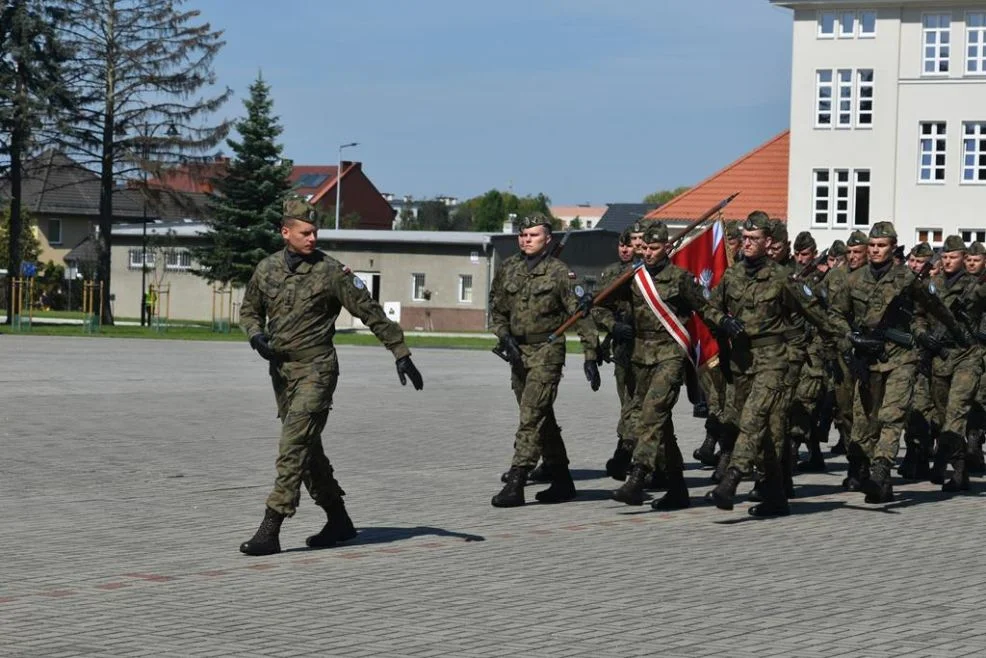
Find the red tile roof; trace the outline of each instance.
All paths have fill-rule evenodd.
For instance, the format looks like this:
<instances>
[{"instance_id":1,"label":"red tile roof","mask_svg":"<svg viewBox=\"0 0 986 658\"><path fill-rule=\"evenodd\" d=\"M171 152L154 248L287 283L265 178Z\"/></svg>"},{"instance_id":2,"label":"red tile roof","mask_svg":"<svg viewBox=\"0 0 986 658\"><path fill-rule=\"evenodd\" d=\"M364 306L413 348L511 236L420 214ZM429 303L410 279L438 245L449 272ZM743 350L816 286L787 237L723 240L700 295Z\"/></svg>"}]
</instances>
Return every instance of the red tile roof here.
<instances>
[{"instance_id":1,"label":"red tile roof","mask_svg":"<svg viewBox=\"0 0 986 658\"><path fill-rule=\"evenodd\" d=\"M741 220L754 210L762 210L775 219L787 219L788 175L790 131L785 131L649 214L645 217L666 220L694 220L722 200L738 190L741 194L723 211L723 220Z\"/></svg>"},{"instance_id":2,"label":"red tile roof","mask_svg":"<svg viewBox=\"0 0 986 658\"><path fill-rule=\"evenodd\" d=\"M229 158L223 158L214 162L197 163L189 162L175 168L161 171L159 176L148 181L150 187L164 188L176 191L190 193L210 193L215 190L211 179L223 177L229 164ZM290 185L303 184L293 189L298 193L304 196L315 194L324 188L332 189L338 169L337 165L298 165L293 167L289 177ZM347 167L345 174L349 171L351 163L345 163Z\"/></svg>"}]
</instances>

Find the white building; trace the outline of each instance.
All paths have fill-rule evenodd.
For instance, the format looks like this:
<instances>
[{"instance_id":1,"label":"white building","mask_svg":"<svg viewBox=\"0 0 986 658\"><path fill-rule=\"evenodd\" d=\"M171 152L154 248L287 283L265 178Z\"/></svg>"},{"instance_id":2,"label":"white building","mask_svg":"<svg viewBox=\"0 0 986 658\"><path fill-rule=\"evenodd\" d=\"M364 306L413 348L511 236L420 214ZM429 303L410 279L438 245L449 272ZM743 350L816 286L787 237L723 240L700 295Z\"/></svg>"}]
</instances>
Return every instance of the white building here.
<instances>
[{"instance_id":1,"label":"white building","mask_svg":"<svg viewBox=\"0 0 986 658\"><path fill-rule=\"evenodd\" d=\"M901 242L909 246L923 239L937 247L948 234L958 233L967 241L986 241L986 0L963 2L940 0L769 0L775 5L794 9L788 216L792 234L810 228L821 245L885 219L894 221Z\"/></svg>"}]
</instances>

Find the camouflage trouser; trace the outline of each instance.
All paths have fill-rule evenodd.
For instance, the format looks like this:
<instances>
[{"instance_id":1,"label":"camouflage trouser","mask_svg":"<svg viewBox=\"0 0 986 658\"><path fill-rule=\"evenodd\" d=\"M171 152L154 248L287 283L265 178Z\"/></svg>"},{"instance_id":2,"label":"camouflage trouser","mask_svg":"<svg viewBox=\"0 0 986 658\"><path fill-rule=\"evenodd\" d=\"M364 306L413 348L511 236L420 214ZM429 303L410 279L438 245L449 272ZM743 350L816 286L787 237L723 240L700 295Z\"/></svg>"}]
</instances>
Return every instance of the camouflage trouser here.
<instances>
[{"instance_id":1,"label":"camouflage trouser","mask_svg":"<svg viewBox=\"0 0 986 658\"><path fill-rule=\"evenodd\" d=\"M986 358L983 362L984 369L983 374L980 376L976 394L975 402L969 417L968 432L986 430Z\"/></svg>"},{"instance_id":2,"label":"camouflage trouser","mask_svg":"<svg viewBox=\"0 0 986 658\"><path fill-rule=\"evenodd\" d=\"M844 439L848 442L852 434L853 426L854 402L856 391L856 383L851 374L848 367L840 357L836 362L842 373L842 381L838 383L833 381L832 383L835 393L834 425Z\"/></svg>"},{"instance_id":3,"label":"camouflage trouser","mask_svg":"<svg viewBox=\"0 0 986 658\"><path fill-rule=\"evenodd\" d=\"M274 487L267 499L266 506L289 517L294 514L300 501L300 486L304 485L317 505L325 508L344 493L333 475L333 468L323 449L321 434L327 420L338 379L334 361L322 360L308 363L293 362L269 367L279 415L282 424L276 468L277 474Z\"/></svg>"},{"instance_id":4,"label":"camouflage trouser","mask_svg":"<svg viewBox=\"0 0 986 658\"><path fill-rule=\"evenodd\" d=\"M652 365L633 364L637 386L634 397L633 412L633 424L637 440L632 463L643 466L649 470L657 469L667 473L669 467L677 471L683 470L680 451L677 447L672 420L672 411L677 401L684 376L684 355L676 355Z\"/></svg>"},{"instance_id":5,"label":"camouflage trouser","mask_svg":"<svg viewBox=\"0 0 986 658\"><path fill-rule=\"evenodd\" d=\"M617 436L621 439L633 439L634 435L631 424L631 406L635 389L635 380L632 366L615 364L614 370L617 392L620 402L620 415L617 428Z\"/></svg>"},{"instance_id":6,"label":"camouflage trouser","mask_svg":"<svg viewBox=\"0 0 986 658\"><path fill-rule=\"evenodd\" d=\"M908 363L897 366L892 370L884 372L870 371L868 383L858 382L854 408L853 432L850 441L861 450L863 455L871 461L883 459L893 462L898 454L900 436L905 426L913 395L917 364Z\"/></svg>"},{"instance_id":7,"label":"camouflage trouser","mask_svg":"<svg viewBox=\"0 0 986 658\"><path fill-rule=\"evenodd\" d=\"M983 370L982 362L977 351L975 358L964 359L957 364L950 376L940 376L934 373L931 380L931 395L935 409L935 421L940 428L939 443L940 456L950 460L964 455L966 451L966 435L968 418L975 402L978 386Z\"/></svg>"},{"instance_id":8,"label":"camouflage trouser","mask_svg":"<svg viewBox=\"0 0 986 658\"><path fill-rule=\"evenodd\" d=\"M704 367L700 369L699 382L707 400L708 408L708 415L705 425L706 431L718 438L721 433L721 426L725 411L726 401L726 383L720 367L715 367Z\"/></svg>"},{"instance_id":9,"label":"camouflage trouser","mask_svg":"<svg viewBox=\"0 0 986 658\"><path fill-rule=\"evenodd\" d=\"M512 367L511 385L519 405L520 416L514 446L513 466L533 468L541 457L546 465L565 465L569 463L566 450L553 409L561 376L561 364L528 368Z\"/></svg>"},{"instance_id":10,"label":"camouflage trouser","mask_svg":"<svg viewBox=\"0 0 986 658\"><path fill-rule=\"evenodd\" d=\"M730 422L734 422L738 433L729 466L738 470L745 476L751 476L756 463L762 458L764 474L779 473L784 453L786 422L782 412L786 396L786 370L772 370L748 374L733 373L733 391L729 415Z\"/></svg>"},{"instance_id":11,"label":"camouflage trouser","mask_svg":"<svg viewBox=\"0 0 986 658\"><path fill-rule=\"evenodd\" d=\"M907 417L904 440L909 450L917 450L916 455L926 455L930 454L932 438L938 434L938 427L933 424L934 416L934 404L931 397L930 384L927 376L919 372L916 376L912 398L911 407Z\"/></svg>"},{"instance_id":12,"label":"camouflage trouser","mask_svg":"<svg viewBox=\"0 0 986 658\"><path fill-rule=\"evenodd\" d=\"M797 443L807 443L813 436L818 417L818 411L826 391L824 377L812 377L804 376L798 383L790 410L790 438Z\"/></svg>"}]
</instances>

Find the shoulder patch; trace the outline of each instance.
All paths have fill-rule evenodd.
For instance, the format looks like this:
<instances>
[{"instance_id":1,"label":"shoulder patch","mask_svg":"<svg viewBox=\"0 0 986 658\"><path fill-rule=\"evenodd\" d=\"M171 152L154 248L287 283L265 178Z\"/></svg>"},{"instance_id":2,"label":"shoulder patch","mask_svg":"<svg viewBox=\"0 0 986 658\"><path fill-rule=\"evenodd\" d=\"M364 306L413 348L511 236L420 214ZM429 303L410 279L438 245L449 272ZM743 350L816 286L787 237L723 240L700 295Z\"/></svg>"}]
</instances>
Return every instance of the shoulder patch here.
<instances>
[{"instance_id":1,"label":"shoulder patch","mask_svg":"<svg viewBox=\"0 0 986 658\"><path fill-rule=\"evenodd\" d=\"M933 295L937 295L938 289L934 282L932 280L928 285L928 292Z\"/></svg>"},{"instance_id":2,"label":"shoulder patch","mask_svg":"<svg viewBox=\"0 0 986 658\"><path fill-rule=\"evenodd\" d=\"M810 298L814 295L813 294L810 287L807 284L803 284L802 287L803 293L804 291L805 296Z\"/></svg>"},{"instance_id":3,"label":"shoulder patch","mask_svg":"<svg viewBox=\"0 0 986 658\"><path fill-rule=\"evenodd\" d=\"M353 276L353 285L358 289L365 289L365 284L363 280L357 276Z\"/></svg>"},{"instance_id":4,"label":"shoulder patch","mask_svg":"<svg viewBox=\"0 0 986 658\"><path fill-rule=\"evenodd\" d=\"M585 296L585 289L580 285L576 285L574 288L574 292L577 297L581 298Z\"/></svg>"}]
</instances>

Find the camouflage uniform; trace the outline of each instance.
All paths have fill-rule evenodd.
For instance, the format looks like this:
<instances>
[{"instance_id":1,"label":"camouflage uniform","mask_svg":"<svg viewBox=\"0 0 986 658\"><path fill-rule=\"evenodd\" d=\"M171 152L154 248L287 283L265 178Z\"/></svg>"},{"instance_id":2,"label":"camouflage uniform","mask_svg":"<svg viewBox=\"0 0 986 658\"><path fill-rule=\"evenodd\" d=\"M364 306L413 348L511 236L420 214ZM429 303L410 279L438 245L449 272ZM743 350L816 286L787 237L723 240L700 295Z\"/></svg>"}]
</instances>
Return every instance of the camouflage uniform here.
<instances>
[{"instance_id":1,"label":"camouflage uniform","mask_svg":"<svg viewBox=\"0 0 986 658\"><path fill-rule=\"evenodd\" d=\"M520 359L511 364L511 384L519 406L519 425L516 433L511 472L525 477L541 457L549 473L562 473L570 480L568 455L555 416L553 407L565 360L565 339L548 341L550 334L579 310L580 299L572 289L567 266L545 252L530 259L521 252L504 260L496 271L491 288L491 311L490 330L502 341L512 337L519 347ZM590 322L580 322L576 327L582 341L586 363L595 366L597 335ZM545 225L540 215L524 219L521 230ZM509 481L506 490L516 493L517 484Z\"/></svg>"},{"instance_id":2,"label":"camouflage uniform","mask_svg":"<svg viewBox=\"0 0 986 658\"><path fill-rule=\"evenodd\" d=\"M968 475L965 462L967 450L967 422L976 398L977 391L983 371L983 351L973 336L986 305L986 291L979 285L976 277L966 271L963 263L958 271L951 275L944 273L934 279L942 303L951 310L970 338L965 346L947 337L942 342L947 351L947 359L937 355L932 359L931 395L935 409L935 423L940 429L936 462L942 470L946 460L952 464L954 471L952 479L944 484L947 491L968 490ZM965 253L967 248L958 235L946 237L942 253L958 252ZM940 321L932 320L930 327L931 334L938 336L947 336L947 329Z\"/></svg>"},{"instance_id":3,"label":"camouflage uniform","mask_svg":"<svg viewBox=\"0 0 986 658\"><path fill-rule=\"evenodd\" d=\"M897 473L906 479L927 479L930 475L929 461L931 457L934 437L938 435L938 427L934 423L934 404L931 397L930 383L932 355L924 348L920 348L918 365L911 405L907 418L904 435L905 454ZM909 255L924 259L932 258L935 252L928 243L919 243L913 247Z\"/></svg>"},{"instance_id":4,"label":"camouflage uniform","mask_svg":"<svg viewBox=\"0 0 986 658\"><path fill-rule=\"evenodd\" d=\"M986 313L980 320L976 338L983 349L984 375L980 377L980 381L977 390L976 399L970 414L967 435L969 447L967 462L968 471L972 474L986 474L986 461L983 454L983 445L986 440ZM986 256L986 248L981 242L973 242L969 248L969 255ZM986 282L983 278L983 272L974 272L981 288L986 287Z\"/></svg>"}]
</instances>

